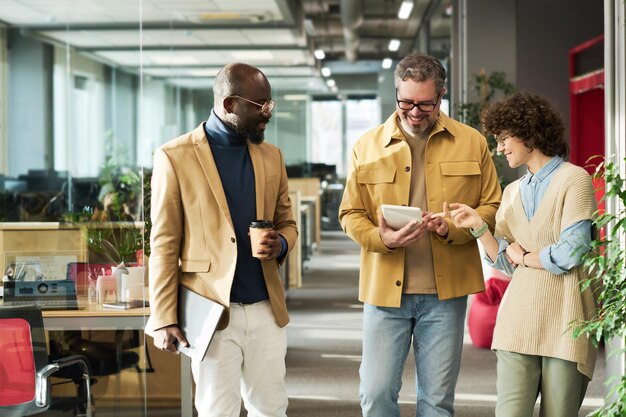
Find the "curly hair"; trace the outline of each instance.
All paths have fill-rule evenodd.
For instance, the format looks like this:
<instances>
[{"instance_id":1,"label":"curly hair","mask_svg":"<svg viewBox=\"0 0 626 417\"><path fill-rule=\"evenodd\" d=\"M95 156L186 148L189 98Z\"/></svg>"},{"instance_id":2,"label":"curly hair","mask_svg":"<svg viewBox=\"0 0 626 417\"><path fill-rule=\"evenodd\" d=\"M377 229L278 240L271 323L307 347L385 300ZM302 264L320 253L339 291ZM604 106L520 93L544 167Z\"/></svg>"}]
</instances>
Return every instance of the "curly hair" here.
<instances>
[{"instance_id":1,"label":"curly hair","mask_svg":"<svg viewBox=\"0 0 626 417\"><path fill-rule=\"evenodd\" d=\"M525 146L530 149L537 149L546 156L559 156L563 157L567 155L569 147L565 137L565 129L563 121L560 115L545 98L531 93L515 93L515 94L484 109L481 115L481 121L486 134L499 135L505 132L523 141Z\"/></svg>"}]
</instances>

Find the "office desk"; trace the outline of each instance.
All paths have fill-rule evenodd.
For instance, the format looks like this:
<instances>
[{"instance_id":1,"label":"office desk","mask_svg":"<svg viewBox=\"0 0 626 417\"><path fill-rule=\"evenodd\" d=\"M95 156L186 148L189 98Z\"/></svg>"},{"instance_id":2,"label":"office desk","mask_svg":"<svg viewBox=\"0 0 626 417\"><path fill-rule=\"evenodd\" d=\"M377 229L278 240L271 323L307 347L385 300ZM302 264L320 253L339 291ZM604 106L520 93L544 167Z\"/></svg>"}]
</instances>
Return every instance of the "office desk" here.
<instances>
[{"instance_id":1,"label":"office desk","mask_svg":"<svg viewBox=\"0 0 626 417\"><path fill-rule=\"evenodd\" d=\"M143 330L150 313L150 308L138 308L123 310L105 308L97 304L88 304L85 309L75 310L43 311L44 325L46 330L116 330L120 329L137 330ZM180 355L181 361L181 417L191 417L193 412L192 403L192 388L191 361L186 355Z\"/></svg>"}]
</instances>

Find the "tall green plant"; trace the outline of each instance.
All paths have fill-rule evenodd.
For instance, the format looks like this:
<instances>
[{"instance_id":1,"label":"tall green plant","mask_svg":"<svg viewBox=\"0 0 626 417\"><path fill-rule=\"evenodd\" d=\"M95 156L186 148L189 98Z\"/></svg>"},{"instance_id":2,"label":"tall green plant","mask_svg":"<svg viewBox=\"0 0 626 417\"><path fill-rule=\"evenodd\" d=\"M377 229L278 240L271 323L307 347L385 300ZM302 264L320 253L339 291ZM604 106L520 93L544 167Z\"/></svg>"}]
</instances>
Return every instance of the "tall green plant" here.
<instances>
[{"instance_id":1,"label":"tall green plant","mask_svg":"<svg viewBox=\"0 0 626 417\"><path fill-rule=\"evenodd\" d=\"M483 68L478 74L472 75L469 85L474 99L466 102L457 104L457 110L460 120L482 132L483 131L480 116L482 111L491 104L494 99L503 96L510 95L516 91L515 85L507 81L505 72L493 72L487 75ZM496 152L497 144L495 138L491 135L487 135L487 140L490 152L496 168L500 171L505 162L503 156ZM499 175L501 185L504 187L506 183L502 175Z\"/></svg>"},{"instance_id":2,"label":"tall green plant","mask_svg":"<svg viewBox=\"0 0 626 417\"><path fill-rule=\"evenodd\" d=\"M615 199L617 208L616 212L598 211L594 216L593 222L597 230L604 230L607 234L592 241L592 250L583 257L584 265L588 272L588 278L582 282L582 290L592 287L599 303L599 310L596 318L579 324L574 331L574 336L587 335L597 347L601 340L610 340L614 338L625 340L626 336L626 250L623 245L626 234L626 191L625 180L621 177L619 159L611 158L600 163L594 175L594 179L604 179L604 201ZM626 417L626 374L611 381L614 387L611 395L614 400L590 415L596 417ZM626 349L621 349L615 352L609 352L610 355L622 355L626 353Z\"/></svg>"}]
</instances>

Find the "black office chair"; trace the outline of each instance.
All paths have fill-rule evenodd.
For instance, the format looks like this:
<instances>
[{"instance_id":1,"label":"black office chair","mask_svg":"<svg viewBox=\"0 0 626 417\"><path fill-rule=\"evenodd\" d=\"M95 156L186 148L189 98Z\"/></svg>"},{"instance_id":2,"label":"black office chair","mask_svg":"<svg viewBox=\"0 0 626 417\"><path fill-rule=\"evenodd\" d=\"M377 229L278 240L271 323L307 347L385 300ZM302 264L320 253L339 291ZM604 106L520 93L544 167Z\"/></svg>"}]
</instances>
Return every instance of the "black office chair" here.
<instances>
[{"instance_id":1,"label":"black office chair","mask_svg":"<svg viewBox=\"0 0 626 417\"><path fill-rule=\"evenodd\" d=\"M41 413L49 408L64 411L73 411L74 416L91 416L91 400L90 384L86 382L91 378L89 364L84 356L72 355L50 360L46 346L44 326L41 311L37 306L21 306L19 307L0 307L0 414L5 417L20 417ZM52 375L61 377L64 372L73 369L83 382L84 396L55 399L51 397L51 385L49 379Z\"/></svg>"},{"instance_id":2,"label":"black office chair","mask_svg":"<svg viewBox=\"0 0 626 417\"><path fill-rule=\"evenodd\" d=\"M50 354L52 358L61 358L67 355L80 355L85 357L91 368L91 376L89 385L97 383L99 377L119 375L124 369L135 368L140 372L139 363L139 353L127 349L140 345L133 341L128 341L124 339L125 330L116 330L115 335L115 341L105 342L83 339L81 331L67 331L51 333L50 340ZM60 374L60 377L73 381L76 386L77 391L83 391L85 382L75 370L68 369ZM119 415L119 407L118 403L120 387L118 382L115 400L115 415ZM95 404L93 397L90 401Z\"/></svg>"},{"instance_id":3,"label":"black office chair","mask_svg":"<svg viewBox=\"0 0 626 417\"><path fill-rule=\"evenodd\" d=\"M97 376L111 375L132 367L136 368L137 372L154 372L148 351L145 349L147 368L143 369L139 367L139 355L135 352L128 350L143 346L139 330L115 330L114 342L100 342L84 339L80 331L64 331L62 338L64 342L60 345L55 345L61 355L69 352L86 356L92 365L92 375ZM85 262L72 262L67 264L67 279L75 280L78 291L87 292L90 280L94 280L101 270L108 271L112 268L110 264L97 264Z\"/></svg>"}]
</instances>

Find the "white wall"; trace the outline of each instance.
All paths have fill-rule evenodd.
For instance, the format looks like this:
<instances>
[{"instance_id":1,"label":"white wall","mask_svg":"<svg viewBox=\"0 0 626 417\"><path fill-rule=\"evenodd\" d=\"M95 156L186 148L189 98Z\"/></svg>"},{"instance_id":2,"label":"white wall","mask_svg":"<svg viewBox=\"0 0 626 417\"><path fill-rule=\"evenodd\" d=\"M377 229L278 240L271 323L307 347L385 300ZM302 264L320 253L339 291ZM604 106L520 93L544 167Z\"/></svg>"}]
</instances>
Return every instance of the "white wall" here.
<instances>
[{"instance_id":1,"label":"white wall","mask_svg":"<svg viewBox=\"0 0 626 417\"><path fill-rule=\"evenodd\" d=\"M104 73L104 65L79 55L72 51L61 47L54 47L53 77L54 104L53 111L54 141L55 157L54 166L56 170L67 170L74 176L97 176L104 160L105 152L104 145L107 134L104 118L105 113L104 88L105 84ZM75 76L81 76L87 79L84 90L76 89L75 82Z\"/></svg>"},{"instance_id":2,"label":"white wall","mask_svg":"<svg viewBox=\"0 0 626 417\"><path fill-rule=\"evenodd\" d=\"M152 167L152 153L158 146L175 137L174 133L163 124L165 118L166 104L166 86L164 81L143 79L143 84L141 96L138 102L138 111L139 117L137 138L138 136L138 146L137 150L138 154L137 163L139 166Z\"/></svg>"},{"instance_id":3,"label":"white wall","mask_svg":"<svg viewBox=\"0 0 626 417\"><path fill-rule=\"evenodd\" d=\"M49 47L34 40L17 35L16 31L9 35L10 46L8 52L8 58L11 64L9 68L8 81L8 130L7 134L10 141L8 148L8 167L7 174L14 177L27 173L29 169L41 170L46 168L47 148L49 131L48 122L48 114L50 85L49 74Z\"/></svg>"}]
</instances>

